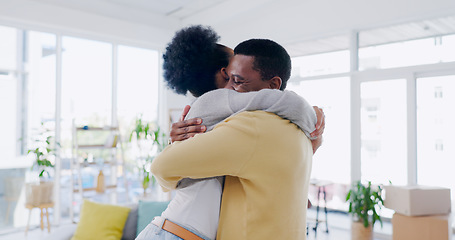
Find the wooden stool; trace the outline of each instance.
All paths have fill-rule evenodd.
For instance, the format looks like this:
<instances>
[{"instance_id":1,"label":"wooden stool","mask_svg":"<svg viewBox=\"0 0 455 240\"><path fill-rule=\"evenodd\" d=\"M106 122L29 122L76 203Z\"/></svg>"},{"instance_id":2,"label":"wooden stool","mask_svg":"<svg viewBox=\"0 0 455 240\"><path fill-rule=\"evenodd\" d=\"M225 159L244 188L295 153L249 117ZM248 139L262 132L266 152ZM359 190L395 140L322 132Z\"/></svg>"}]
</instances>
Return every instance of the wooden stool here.
<instances>
[{"instance_id":1,"label":"wooden stool","mask_svg":"<svg viewBox=\"0 0 455 240\"><path fill-rule=\"evenodd\" d=\"M49 234L50 232L49 211L48 208L52 208L54 205L54 203L42 203L44 204L40 204L37 206L29 204L26 204L25 206L28 210L29 208L29 214L26 228L25 233L26 236L29 228L31 213L31 212L33 208L39 208L40 210L40 226L41 230L44 230L44 211L45 211L47 222L47 226Z\"/></svg>"}]
</instances>

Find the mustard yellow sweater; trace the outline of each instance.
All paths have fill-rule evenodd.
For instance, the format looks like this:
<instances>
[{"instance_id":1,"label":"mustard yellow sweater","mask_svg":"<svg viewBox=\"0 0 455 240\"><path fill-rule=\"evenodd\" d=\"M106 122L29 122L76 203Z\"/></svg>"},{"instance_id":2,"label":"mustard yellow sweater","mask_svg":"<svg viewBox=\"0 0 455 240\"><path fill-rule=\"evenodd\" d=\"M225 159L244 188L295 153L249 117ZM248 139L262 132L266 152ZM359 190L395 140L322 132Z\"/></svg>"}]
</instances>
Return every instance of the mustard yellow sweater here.
<instances>
[{"instance_id":1,"label":"mustard yellow sweater","mask_svg":"<svg viewBox=\"0 0 455 240\"><path fill-rule=\"evenodd\" d=\"M181 178L202 178L226 175L226 179L223 193L217 239L222 240L287 239L306 239L306 216L308 187L311 170L312 150L311 142L297 126L274 114L261 111L244 112L229 118L216 126L213 130L182 142L177 142L168 147L153 161L151 170L162 187L166 189L174 189Z\"/></svg>"}]
</instances>

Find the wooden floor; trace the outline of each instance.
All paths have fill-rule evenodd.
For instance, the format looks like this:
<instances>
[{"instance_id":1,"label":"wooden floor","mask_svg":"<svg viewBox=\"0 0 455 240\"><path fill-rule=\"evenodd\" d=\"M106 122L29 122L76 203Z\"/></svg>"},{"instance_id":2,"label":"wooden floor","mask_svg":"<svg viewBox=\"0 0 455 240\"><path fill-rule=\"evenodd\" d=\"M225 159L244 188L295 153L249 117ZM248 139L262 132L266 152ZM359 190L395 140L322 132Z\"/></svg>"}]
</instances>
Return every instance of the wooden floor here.
<instances>
[{"instance_id":1,"label":"wooden floor","mask_svg":"<svg viewBox=\"0 0 455 240\"><path fill-rule=\"evenodd\" d=\"M328 233L325 222L320 222L316 232L314 229L315 225L316 213L315 209L309 209L308 214L308 220L309 230L307 240L351 240L350 229L351 218L346 213L332 212L328 212ZM46 240L49 236L46 230L42 231L38 226L32 226L27 236L24 235L25 228L21 229L16 229L8 234L0 234L0 240ZM392 240L392 227L390 221L384 221L383 228L379 226L375 226L374 240ZM325 220L325 216L322 211L319 214L319 220ZM69 220L61 224L60 228L68 227ZM57 226L52 226L51 232L56 230Z\"/></svg>"},{"instance_id":2,"label":"wooden floor","mask_svg":"<svg viewBox=\"0 0 455 240\"><path fill-rule=\"evenodd\" d=\"M327 234L326 230L326 226L325 222L319 223L317 233L314 229L316 216L316 212L313 208L308 211L308 223L309 227L308 240L350 240L350 218L347 214L335 212L328 212L328 226L329 230ZM8 234L0 235L0 240L46 240L49 236L46 230L42 231L38 226L32 226L26 237L24 233L25 229L18 229ZM391 228L390 223L385 222L381 233L375 233L375 240L391 240ZM321 210L319 217L320 220L325 220L325 216ZM62 223L60 227L62 228L72 223L66 222ZM56 230L57 226L52 226L51 232Z\"/></svg>"},{"instance_id":3,"label":"wooden floor","mask_svg":"<svg viewBox=\"0 0 455 240\"><path fill-rule=\"evenodd\" d=\"M316 225L316 210L310 209L308 212L308 223L309 227L307 240L351 240L350 228L351 220L350 216L345 213L337 212L329 212L327 216L327 225L324 219L326 219L323 211L319 211L319 220L323 221L318 224L317 230L314 229ZM375 227L374 240L392 240L392 230L391 223L387 221L383 221L383 227L377 226Z\"/></svg>"}]
</instances>

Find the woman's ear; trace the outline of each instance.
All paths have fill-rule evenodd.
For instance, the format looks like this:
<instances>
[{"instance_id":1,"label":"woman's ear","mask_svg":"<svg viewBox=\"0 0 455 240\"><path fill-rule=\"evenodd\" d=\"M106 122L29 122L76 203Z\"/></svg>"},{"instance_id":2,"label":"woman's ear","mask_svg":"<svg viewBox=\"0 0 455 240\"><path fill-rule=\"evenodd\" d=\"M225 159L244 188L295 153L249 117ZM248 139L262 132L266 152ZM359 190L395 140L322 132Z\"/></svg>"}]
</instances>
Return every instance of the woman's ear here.
<instances>
[{"instance_id":1,"label":"woman's ear","mask_svg":"<svg viewBox=\"0 0 455 240\"><path fill-rule=\"evenodd\" d=\"M269 80L269 85L270 89L276 89L280 90L282 82L281 78L277 76L273 77L273 78Z\"/></svg>"},{"instance_id":2,"label":"woman's ear","mask_svg":"<svg viewBox=\"0 0 455 240\"><path fill-rule=\"evenodd\" d=\"M229 80L229 75L228 77L227 71L225 67L224 66L221 70L221 75L224 79Z\"/></svg>"}]
</instances>

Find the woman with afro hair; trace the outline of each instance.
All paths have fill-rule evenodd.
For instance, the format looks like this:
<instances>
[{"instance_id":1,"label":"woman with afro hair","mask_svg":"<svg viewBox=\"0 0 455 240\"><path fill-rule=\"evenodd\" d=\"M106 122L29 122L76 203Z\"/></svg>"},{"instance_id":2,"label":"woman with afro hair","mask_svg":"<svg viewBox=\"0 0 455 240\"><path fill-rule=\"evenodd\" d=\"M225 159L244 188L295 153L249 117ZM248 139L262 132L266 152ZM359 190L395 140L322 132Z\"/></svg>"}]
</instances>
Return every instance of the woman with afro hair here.
<instances>
[{"instance_id":1,"label":"woman with afro hair","mask_svg":"<svg viewBox=\"0 0 455 240\"><path fill-rule=\"evenodd\" d=\"M198 25L179 30L167 47L163 57L163 61L164 78L168 86L177 93L185 95L189 91L193 96L198 97L209 91L224 87L228 79L226 75L222 74L221 69L227 67L230 59L233 55L233 50L223 45L217 43L220 37L209 27L205 27Z\"/></svg>"},{"instance_id":2,"label":"woman with afro hair","mask_svg":"<svg viewBox=\"0 0 455 240\"><path fill-rule=\"evenodd\" d=\"M271 112L289 120L295 124L310 137L310 133L315 129L316 117L314 110L305 100L293 92L267 89L256 92L240 93L227 89L223 89L229 79L224 70L233 54L233 50L218 43L219 37L211 28L198 25L185 28L177 32L167 47L163 57L164 78L169 88L180 94L190 93L197 98L193 103L186 117L191 118L200 117L209 131L218 123L231 116L243 111L261 110ZM179 181L176 187L175 195L164 212L158 216L138 235L137 240L150 239L215 239L216 237L220 213L221 196L224 177L214 177L199 179L184 178ZM155 171L152 162L152 172L165 190L172 190L161 184L160 172ZM195 170L199 166L194 166Z\"/></svg>"}]
</instances>

